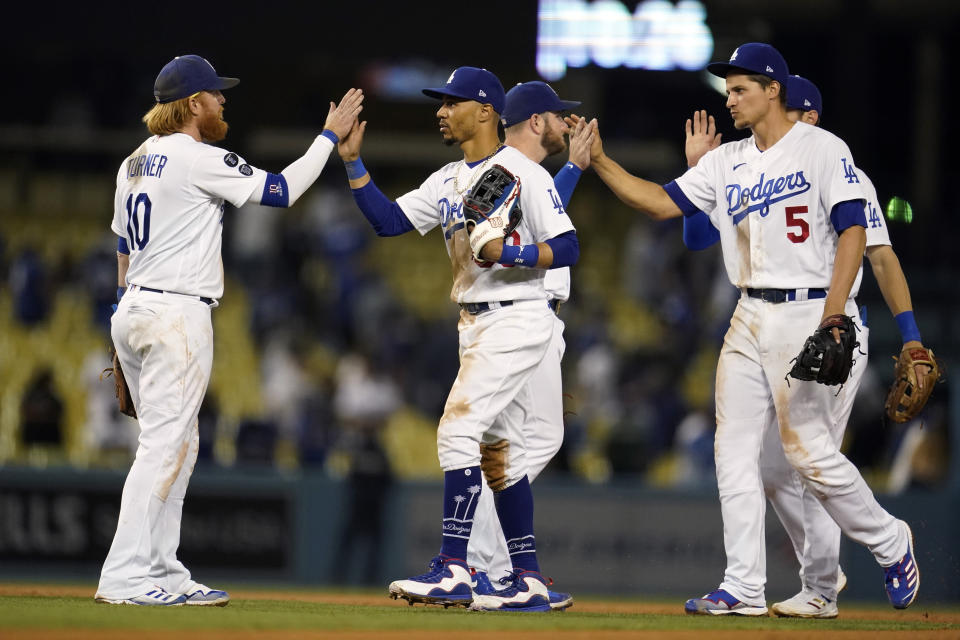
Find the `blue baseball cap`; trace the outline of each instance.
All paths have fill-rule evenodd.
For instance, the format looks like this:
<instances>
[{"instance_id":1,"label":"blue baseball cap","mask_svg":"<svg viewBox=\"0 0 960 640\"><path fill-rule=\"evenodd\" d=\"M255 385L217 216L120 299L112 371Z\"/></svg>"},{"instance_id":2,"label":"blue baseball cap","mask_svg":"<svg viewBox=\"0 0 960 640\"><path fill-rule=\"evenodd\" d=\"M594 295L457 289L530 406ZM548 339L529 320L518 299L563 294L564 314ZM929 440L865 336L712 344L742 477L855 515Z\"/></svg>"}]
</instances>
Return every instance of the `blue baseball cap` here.
<instances>
[{"instance_id":1,"label":"blue baseball cap","mask_svg":"<svg viewBox=\"0 0 960 640\"><path fill-rule=\"evenodd\" d=\"M452 72L444 87L422 89L423 94L433 98L441 99L445 96L451 96L491 104L498 115L504 112L505 94L502 84L494 74L486 69L464 66L456 69Z\"/></svg>"},{"instance_id":2,"label":"blue baseball cap","mask_svg":"<svg viewBox=\"0 0 960 640\"><path fill-rule=\"evenodd\" d=\"M787 64L784 58L774 47L765 43L746 43L739 46L733 53L728 62L713 62L707 65L707 71L724 79L731 70L744 71L757 74L765 75L779 82L782 87L786 88L789 73Z\"/></svg>"},{"instance_id":3,"label":"blue baseball cap","mask_svg":"<svg viewBox=\"0 0 960 640\"><path fill-rule=\"evenodd\" d=\"M526 120L534 114L569 110L580 105L580 101L567 101L561 100L555 90L549 85L541 81L533 81L517 84L506 93L505 108L501 115L501 121L506 128Z\"/></svg>"},{"instance_id":4,"label":"blue baseball cap","mask_svg":"<svg viewBox=\"0 0 960 640\"><path fill-rule=\"evenodd\" d=\"M788 78L787 91L787 109L800 109L803 111L815 110L822 115L822 100L820 92L814 83L798 75L790 75Z\"/></svg>"},{"instance_id":5,"label":"blue baseball cap","mask_svg":"<svg viewBox=\"0 0 960 640\"><path fill-rule=\"evenodd\" d=\"M214 67L203 57L196 55L177 56L163 67L156 79L154 87L154 95L157 103L167 103L184 98L201 91L223 90L236 86L239 82L238 78L218 77Z\"/></svg>"}]
</instances>

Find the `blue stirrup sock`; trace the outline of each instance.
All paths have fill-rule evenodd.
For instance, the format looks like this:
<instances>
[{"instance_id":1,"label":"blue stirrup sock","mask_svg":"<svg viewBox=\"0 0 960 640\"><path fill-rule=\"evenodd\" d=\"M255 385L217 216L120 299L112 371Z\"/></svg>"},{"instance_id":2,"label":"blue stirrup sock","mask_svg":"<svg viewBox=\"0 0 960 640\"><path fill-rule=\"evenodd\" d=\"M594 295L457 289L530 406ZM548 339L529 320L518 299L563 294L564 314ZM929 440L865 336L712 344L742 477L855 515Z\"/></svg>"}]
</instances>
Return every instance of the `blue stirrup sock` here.
<instances>
[{"instance_id":1,"label":"blue stirrup sock","mask_svg":"<svg viewBox=\"0 0 960 640\"><path fill-rule=\"evenodd\" d=\"M480 466L444 472L444 498L441 555L462 560L466 559L467 551L473 520L483 483Z\"/></svg>"},{"instance_id":2,"label":"blue stirrup sock","mask_svg":"<svg viewBox=\"0 0 960 640\"><path fill-rule=\"evenodd\" d=\"M513 485L495 494L497 511L513 567L516 571L540 571L537 558L533 522L534 503L529 481L526 476Z\"/></svg>"}]
</instances>

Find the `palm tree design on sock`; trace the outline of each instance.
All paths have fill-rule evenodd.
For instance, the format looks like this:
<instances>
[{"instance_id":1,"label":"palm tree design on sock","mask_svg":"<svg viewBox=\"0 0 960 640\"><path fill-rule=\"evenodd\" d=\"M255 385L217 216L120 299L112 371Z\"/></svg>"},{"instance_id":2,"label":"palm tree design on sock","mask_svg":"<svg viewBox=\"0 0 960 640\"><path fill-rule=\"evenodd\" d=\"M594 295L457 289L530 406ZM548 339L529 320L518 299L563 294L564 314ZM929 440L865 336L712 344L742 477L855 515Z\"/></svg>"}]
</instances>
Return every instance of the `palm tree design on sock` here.
<instances>
[{"instance_id":1,"label":"palm tree design on sock","mask_svg":"<svg viewBox=\"0 0 960 640\"><path fill-rule=\"evenodd\" d=\"M455 511L452 518L456 520L460 504L466 500L465 496L460 495L456 495L453 499L457 504L456 505ZM469 509L469 504L468 507Z\"/></svg>"},{"instance_id":2,"label":"palm tree design on sock","mask_svg":"<svg viewBox=\"0 0 960 640\"><path fill-rule=\"evenodd\" d=\"M470 500L467 505L467 511L468 511L475 497L479 494L481 490L481 486L479 484L468 487L468 491L471 495Z\"/></svg>"}]
</instances>

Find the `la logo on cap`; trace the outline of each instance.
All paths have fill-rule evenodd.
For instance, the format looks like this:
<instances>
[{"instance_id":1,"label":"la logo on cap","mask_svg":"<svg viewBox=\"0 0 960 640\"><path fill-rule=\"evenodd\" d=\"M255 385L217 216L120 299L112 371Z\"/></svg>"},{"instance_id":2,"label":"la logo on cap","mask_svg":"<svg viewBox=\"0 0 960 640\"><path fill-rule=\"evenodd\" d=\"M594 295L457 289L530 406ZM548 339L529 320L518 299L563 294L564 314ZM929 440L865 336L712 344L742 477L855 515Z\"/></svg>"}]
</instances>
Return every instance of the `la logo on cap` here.
<instances>
[{"instance_id":1,"label":"la logo on cap","mask_svg":"<svg viewBox=\"0 0 960 640\"><path fill-rule=\"evenodd\" d=\"M739 48L737 48L733 53L730 58L730 60L731 62L735 60L736 59L738 54Z\"/></svg>"}]
</instances>

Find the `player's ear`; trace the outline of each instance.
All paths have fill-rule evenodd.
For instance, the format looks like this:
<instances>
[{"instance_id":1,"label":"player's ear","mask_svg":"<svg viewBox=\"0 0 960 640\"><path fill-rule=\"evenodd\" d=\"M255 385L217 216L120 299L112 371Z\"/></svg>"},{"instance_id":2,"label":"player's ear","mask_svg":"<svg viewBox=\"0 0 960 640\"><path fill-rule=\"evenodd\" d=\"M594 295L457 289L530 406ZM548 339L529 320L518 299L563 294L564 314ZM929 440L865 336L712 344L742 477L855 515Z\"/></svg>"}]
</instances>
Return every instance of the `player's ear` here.
<instances>
[{"instance_id":1,"label":"player's ear","mask_svg":"<svg viewBox=\"0 0 960 640\"><path fill-rule=\"evenodd\" d=\"M819 113L815 110L808 110L803 113L801 117L802 121L808 124L816 126L819 122Z\"/></svg>"}]
</instances>

